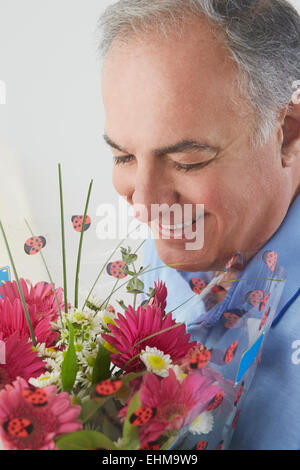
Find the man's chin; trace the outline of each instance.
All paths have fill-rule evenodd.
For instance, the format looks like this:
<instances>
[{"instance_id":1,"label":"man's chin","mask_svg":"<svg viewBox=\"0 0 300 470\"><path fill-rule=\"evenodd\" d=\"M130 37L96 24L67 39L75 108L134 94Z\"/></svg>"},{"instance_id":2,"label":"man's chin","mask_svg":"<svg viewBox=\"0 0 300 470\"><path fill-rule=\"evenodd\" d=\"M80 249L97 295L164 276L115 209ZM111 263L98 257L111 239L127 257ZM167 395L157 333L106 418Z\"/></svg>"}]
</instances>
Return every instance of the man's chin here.
<instances>
[{"instance_id":1,"label":"man's chin","mask_svg":"<svg viewBox=\"0 0 300 470\"><path fill-rule=\"evenodd\" d=\"M169 266L174 269L186 272L211 271L217 268L213 266L215 264L214 261L207 259L204 248L200 250L185 250L185 244L177 244L173 243L168 240L157 239L155 240L156 248L157 252L160 259L163 263Z\"/></svg>"}]
</instances>

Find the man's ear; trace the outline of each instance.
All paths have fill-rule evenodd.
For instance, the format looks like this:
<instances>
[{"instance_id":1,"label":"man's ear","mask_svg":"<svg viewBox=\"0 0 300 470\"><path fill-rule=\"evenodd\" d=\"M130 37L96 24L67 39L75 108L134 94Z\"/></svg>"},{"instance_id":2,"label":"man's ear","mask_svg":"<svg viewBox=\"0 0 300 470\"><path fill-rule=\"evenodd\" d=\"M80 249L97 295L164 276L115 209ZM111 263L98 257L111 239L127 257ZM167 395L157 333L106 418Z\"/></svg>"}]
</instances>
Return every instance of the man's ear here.
<instances>
[{"instance_id":1,"label":"man's ear","mask_svg":"<svg viewBox=\"0 0 300 470\"><path fill-rule=\"evenodd\" d=\"M282 157L282 166L291 166L295 159L300 160L300 104L290 103L289 108L285 109L281 116L282 118L282 147L281 151Z\"/></svg>"}]
</instances>

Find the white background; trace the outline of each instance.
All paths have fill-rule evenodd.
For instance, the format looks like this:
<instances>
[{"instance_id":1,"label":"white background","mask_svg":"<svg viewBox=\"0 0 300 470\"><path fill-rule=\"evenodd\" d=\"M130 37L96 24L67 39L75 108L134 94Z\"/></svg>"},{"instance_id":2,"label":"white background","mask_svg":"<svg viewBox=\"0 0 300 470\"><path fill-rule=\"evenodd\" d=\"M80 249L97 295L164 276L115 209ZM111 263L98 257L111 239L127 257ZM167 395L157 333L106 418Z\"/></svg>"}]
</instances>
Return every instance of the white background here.
<instances>
[{"instance_id":1,"label":"white background","mask_svg":"<svg viewBox=\"0 0 300 470\"><path fill-rule=\"evenodd\" d=\"M92 219L92 226L86 234L84 245L81 289L86 290L93 281L107 253L120 240L113 240L109 243L101 241L96 237L95 228L97 222L96 209L100 203L118 203L111 181L112 156L103 141L104 115L100 93L100 61L97 56L97 45L96 26L99 15L109 5L116 2L105 0L0 0L0 79L6 82L6 104L0 106L0 215L6 229L20 275L36 281L47 279L39 256L27 256L22 248L29 235L23 219L28 218L36 235L46 235L47 247L43 250L58 285L62 282L59 238L59 210L57 164L62 163L66 222L66 237L69 259L69 289L73 296L73 272L79 236L71 227L70 216L83 213L89 181L93 178L94 184L89 213ZM8 259L0 236L0 267L8 264ZM300 0L291 2L300 9ZM102 283L97 292L102 293Z\"/></svg>"}]
</instances>

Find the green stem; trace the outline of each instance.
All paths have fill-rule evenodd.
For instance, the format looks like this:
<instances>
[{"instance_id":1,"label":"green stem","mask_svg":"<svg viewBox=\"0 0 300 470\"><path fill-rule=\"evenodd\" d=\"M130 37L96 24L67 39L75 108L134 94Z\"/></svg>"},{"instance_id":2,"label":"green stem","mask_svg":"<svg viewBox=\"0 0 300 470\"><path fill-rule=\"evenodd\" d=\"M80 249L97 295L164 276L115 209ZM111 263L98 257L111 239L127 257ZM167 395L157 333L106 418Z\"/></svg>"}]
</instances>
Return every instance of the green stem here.
<instances>
[{"instance_id":1,"label":"green stem","mask_svg":"<svg viewBox=\"0 0 300 470\"><path fill-rule=\"evenodd\" d=\"M84 214L81 231L79 244L77 260L77 264L75 280L75 295L74 306L77 310L78 306L78 300L79 280L80 263L81 257L84 229L90 197L91 191L93 183L93 180L91 180L89 188L85 207Z\"/></svg>"},{"instance_id":2,"label":"green stem","mask_svg":"<svg viewBox=\"0 0 300 470\"><path fill-rule=\"evenodd\" d=\"M63 269L64 294L64 299L65 309L66 315L68 312L67 289L67 285L66 264L65 241L64 224L64 219L63 198L62 183L61 168L61 164L58 164L59 176L59 187L60 201L61 223L61 229L62 247Z\"/></svg>"},{"instance_id":3,"label":"green stem","mask_svg":"<svg viewBox=\"0 0 300 470\"><path fill-rule=\"evenodd\" d=\"M52 288L55 298L62 326L63 329L64 327L64 322L63 324L62 314L56 291L55 286L53 281L49 270L44 256L41 250L40 253L43 263L47 272ZM33 232L27 220L25 219L24 219L27 226L32 236L34 236Z\"/></svg>"},{"instance_id":4,"label":"green stem","mask_svg":"<svg viewBox=\"0 0 300 470\"><path fill-rule=\"evenodd\" d=\"M105 309L106 307L107 309L108 303L111 297L115 291L117 285L120 279L118 278L117 278L110 294L107 300L106 299L105 305L102 303L99 309L99 311L100 309L101 311L103 304Z\"/></svg>"},{"instance_id":5,"label":"green stem","mask_svg":"<svg viewBox=\"0 0 300 470\"><path fill-rule=\"evenodd\" d=\"M111 254L102 267L97 277L88 294L87 298L86 298L82 308L82 310L84 309L99 279L105 268L109 262L111 258L112 258L119 248L126 240L130 234L139 228L141 224L138 225L138 226L134 228L131 232L127 233L127 234L126 238L122 239L120 243L118 244ZM142 244L140 246L146 241L144 240ZM107 299L104 301L105 302Z\"/></svg>"},{"instance_id":6,"label":"green stem","mask_svg":"<svg viewBox=\"0 0 300 470\"><path fill-rule=\"evenodd\" d=\"M10 250L6 235L1 221L0 219L0 226L1 230L4 240L8 254L13 270L18 289L22 304L25 314L26 319L30 333L32 341L35 347L37 344L29 314L23 293L20 283L19 279L13 259L12 254Z\"/></svg>"}]
</instances>

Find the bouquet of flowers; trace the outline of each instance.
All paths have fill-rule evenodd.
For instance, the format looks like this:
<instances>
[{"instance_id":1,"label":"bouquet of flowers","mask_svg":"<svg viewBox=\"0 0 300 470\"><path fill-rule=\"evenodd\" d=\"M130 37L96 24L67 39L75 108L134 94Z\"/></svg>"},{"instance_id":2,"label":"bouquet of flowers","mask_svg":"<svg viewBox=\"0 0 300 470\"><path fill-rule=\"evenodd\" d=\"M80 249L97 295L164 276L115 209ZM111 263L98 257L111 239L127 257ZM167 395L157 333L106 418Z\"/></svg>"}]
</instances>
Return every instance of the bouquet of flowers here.
<instances>
[{"instance_id":1,"label":"bouquet of flowers","mask_svg":"<svg viewBox=\"0 0 300 470\"><path fill-rule=\"evenodd\" d=\"M23 450L90 449L122 450L127 449L206 449L211 441L215 448L226 448L239 414L238 406L250 384L272 317L270 310L266 312L267 299L262 289L256 287L244 300L252 308L243 310L243 314L226 310L220 318L214 333L214 343L193 341L184 324L176 322L171 313L166 311L167 286L158 279L146 294L141 277L149 267L136 268L137 253L128 248L118 246L102 268L82 307L78 308L78 285L82 244L84 232L90 227L91 219L87 214L92 182L89 189L84 215L72 217L72 225L80 234L77 262L75 297L73 305L68 302L66 284L63 210L61 172L59 165L63 264L64 270L64 288L56 288L43 255L47 237L31 235L24 244L24 250L27 255L41 254L50 281L33 284L18 275L2 222L0 226L9 256L15 279L0 286L0 345L5 357L0 363L0 438L5 449ZM103 301L92 296L95 285L106 268L106 274L117 279L109 295ZM280 266L273 265L268 279L256 280L275 293L272 308L276 309L283 283L270 282L279 274L283 276ZM125 284L127 292L133 295L132 305L126 305L122 299L118 301L118 313L110 302L116 291ZM259 319L258 337L248 336L247 321L254 318ZM215 279L195 296L203 299L218 283L219 279ZM110 260L120 247L121 259ZM262 291L264 295L264 305L257 300ZM117 287L120 280L125 278L123 284Z\"/></svg>"}]
</instances>

